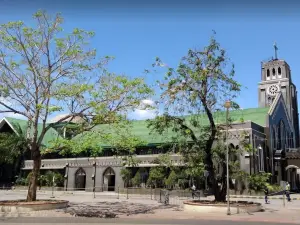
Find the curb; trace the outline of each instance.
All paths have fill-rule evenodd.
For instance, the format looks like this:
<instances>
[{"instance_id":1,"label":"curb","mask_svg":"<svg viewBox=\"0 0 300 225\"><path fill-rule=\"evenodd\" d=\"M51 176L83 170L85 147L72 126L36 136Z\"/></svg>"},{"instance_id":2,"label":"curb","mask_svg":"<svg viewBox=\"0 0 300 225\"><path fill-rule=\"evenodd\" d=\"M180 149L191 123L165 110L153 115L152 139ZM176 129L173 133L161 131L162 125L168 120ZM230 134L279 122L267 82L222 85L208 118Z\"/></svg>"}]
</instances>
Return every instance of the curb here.
<instances>
[{"instance_id":1,"label":"curb","mask_svg":"<svg viewBox=\"0 0 300 225\"><path fill-rule=\"evenodd\" d=\"M230 198L239 198L254 199L264 199L264 196L245 196L231 195ZM283 200L281 199L287 199L283 197L276 197L268 196L268 199L279 199ZM300 196L299 198L292 198L291 196L291 200L300 200Z\"/></svg>"}]
</instances>

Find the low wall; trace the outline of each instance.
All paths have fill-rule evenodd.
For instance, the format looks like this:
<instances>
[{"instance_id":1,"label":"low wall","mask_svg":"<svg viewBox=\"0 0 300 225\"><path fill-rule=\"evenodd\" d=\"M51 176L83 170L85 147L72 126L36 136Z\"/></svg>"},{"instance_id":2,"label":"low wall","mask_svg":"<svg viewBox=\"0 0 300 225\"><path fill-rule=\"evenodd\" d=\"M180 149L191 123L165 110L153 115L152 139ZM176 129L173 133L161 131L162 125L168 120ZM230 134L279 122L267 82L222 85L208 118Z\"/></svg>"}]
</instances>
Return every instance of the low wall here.
<instances>
[{"instance_id":1,"label":"low wall","mask_svg":"<svg viewBox=\"0 0 300 225\"><path fill-rule=\"evenodd\" d=\"M45 210L49 210L65 208L67 207L69 202L67 201L59 200L59 201L39 200L40 201L31 202L19 201L21 202L13 201L0 201L0 212L5 213L20 213L34 211Z\"/></svg>"},{"instance_id":2,"label":"low wall","mask_svg":"<svg viewBox=\"0 0 300 225\"><path fill-rule=\"evenodd\" d=\"M13 186L12 189L17 190L28 190L28 187L26 186ZM37 190L48 191L52 191L52 187L38 187ZM54 187L54 191L64 191L64 187Z\"/></svg>"},{"instance_id":3,"label":"low wall","mask_svg":"<svg viewBox=\"0 0 300 225\"><path fill-rule=\"evenodd\" d=\"M241 191L237 190L231 190L229 191L230 195L243 195L260 196L264 195L264 192L263 191L259 192L250 191L245 189L246 190Z\"/></svg>"},{"instance_id":4,"label":"low wall","mask_svg":"<svg viewBox=\"0 0 300 225\"><path fill-rule=\"evenodd\" d=\"M204 203L206 204L201 204L201 200L200 202L189 201L185 201L183 204L185 212L186 211L202 213L221 213L226 214L227 212L227 207L226 203L222 204L210 204ZM260 203L242 202L238 203L231 203L230 208L232 214L244 213L248 213L257 212L262 210L262 207Z\"/></svg>"}]
</instances>

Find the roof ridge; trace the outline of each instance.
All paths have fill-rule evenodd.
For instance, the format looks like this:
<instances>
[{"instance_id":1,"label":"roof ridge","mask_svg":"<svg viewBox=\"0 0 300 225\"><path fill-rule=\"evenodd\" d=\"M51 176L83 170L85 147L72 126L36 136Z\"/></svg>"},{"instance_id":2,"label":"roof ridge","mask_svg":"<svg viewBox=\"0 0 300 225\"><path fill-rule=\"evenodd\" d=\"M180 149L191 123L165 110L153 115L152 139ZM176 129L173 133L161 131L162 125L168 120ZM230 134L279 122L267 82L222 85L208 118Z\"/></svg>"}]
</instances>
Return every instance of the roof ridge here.
<instances>
[{"instance_id":1,"label":"roof ridge","mask_svg":"<svg viewBox=\"0 0 300 225\"><path fill-rule=\"evenodd\" d=\"M263 110L265 110L263 111L264 113L266 109L267 110L269 110L270 107L258 107L256 108L251 108L243 109L231 110L229 111L229 115L233 113L234 112L240 112L252 110L256 109ZM183 115L179 115L178 117L182 117L184 118L194 116L204 116L205 118L206 114L204 113L200 113L198 114ZM140 122L150 120L148 119L138 120L134 119L136 120L131 120L129 121L136 122ZM218 114L218 113L222 114L223 112L225 115L226 111L216 111L212 113L214 114ZM249 114L253 114L253 112L247 112L249 113L244 113L244 115L247 114L245 115Z\"/></svg>"},{"instance_id":2,"label":"roof ridge","mask_svg":"<svg viewBox=\"0 0 300 225\"><path fill-rule=\"evenodd\" d=\"M11 126L14 131L17 125L20 126L23 132L26 132L27 127L28 123L27 124L28 120L20 119L12 117L3 117L2 120L4 120L11 125ZM43 139L43 144L47 146L51 140L55 139L56 138L60 135L58 131L51 127L46 133ZM38 135L40 135L42 124L43 123L38 123Z\"/></svg>"}]
</instances>

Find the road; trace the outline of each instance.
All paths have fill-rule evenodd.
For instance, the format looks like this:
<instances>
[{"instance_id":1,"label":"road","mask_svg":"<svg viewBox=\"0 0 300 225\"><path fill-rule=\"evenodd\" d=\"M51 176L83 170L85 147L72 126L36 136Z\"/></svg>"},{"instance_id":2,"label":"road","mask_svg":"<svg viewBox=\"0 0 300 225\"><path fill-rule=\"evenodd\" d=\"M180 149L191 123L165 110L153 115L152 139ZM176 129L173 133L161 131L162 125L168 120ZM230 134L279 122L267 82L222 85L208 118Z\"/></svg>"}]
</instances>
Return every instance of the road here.
<instances>
[{"instance_id":1,"label":"road","mask_svg":"<svg viewBox=\"0 0 300 225\"><path fill-rule=\"evenodd\" d=\"M254 222L241 220L241 221L218 220L218 221L214 220L184 219L179 220L169 219L108 219L86 218L11 218L7 219L0 219L0 224L7 224L11 225L23 223L21 224L44 224L42 225L51 224L62 225L74 223L75 224L101 224L105 225L105 224L109 225L113 224L136 225L200 225L198 224L205 225L249 225L270 224L277 225L292 224L296 223L285 223L263 222Z\"/></svg>"}]
</instances>

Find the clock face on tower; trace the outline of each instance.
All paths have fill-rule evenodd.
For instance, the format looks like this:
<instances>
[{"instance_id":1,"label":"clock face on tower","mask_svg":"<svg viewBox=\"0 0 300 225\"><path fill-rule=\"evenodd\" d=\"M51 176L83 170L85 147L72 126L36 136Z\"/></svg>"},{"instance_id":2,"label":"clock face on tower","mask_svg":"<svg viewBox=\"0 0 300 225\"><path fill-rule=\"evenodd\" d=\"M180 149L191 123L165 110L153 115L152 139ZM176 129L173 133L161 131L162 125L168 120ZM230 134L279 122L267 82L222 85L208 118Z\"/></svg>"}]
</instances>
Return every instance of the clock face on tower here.
<instances>
[{"instance_id":1,"label":"clock face on tower","mask_svg":"<svg viewBox=\"0 0 300 225\"><path fill-rule=\"evenodd\" d=\"M272 96L275 96L280 90L279 86L276 84L272 84L274 85L269 86L268 90L268 94Z\"/></svg>"}]
</instances>

